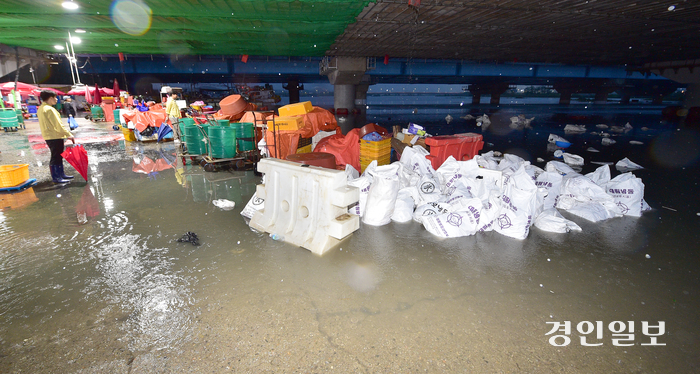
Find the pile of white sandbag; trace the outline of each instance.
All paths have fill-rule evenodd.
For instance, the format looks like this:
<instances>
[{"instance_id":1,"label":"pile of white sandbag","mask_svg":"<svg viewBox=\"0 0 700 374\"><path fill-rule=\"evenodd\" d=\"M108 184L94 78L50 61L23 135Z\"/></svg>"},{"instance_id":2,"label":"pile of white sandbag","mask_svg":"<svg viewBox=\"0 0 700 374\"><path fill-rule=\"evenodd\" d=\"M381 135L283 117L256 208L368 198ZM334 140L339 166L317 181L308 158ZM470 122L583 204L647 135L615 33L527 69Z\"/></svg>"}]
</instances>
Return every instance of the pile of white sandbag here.
<instances>
[{"instance_id":1,"label":"pile of white sandbag","mask_svg":"<svg viewBox=\"0 0 700 374\"><path fill-rule=\"evenodd\" d=\"M349 213L359 215L365 224L380 226L392 221L405 222L412 220L422 223L426 230L439 237L459 237L492 230L513 238L526 239L532 224L542 230L556 232L567 232L581 229L577 224L564 218L557 210L562 210L594 222L624 215L640 216L643 211L650 209L644 200L644 183L631 173L623 173L612 180L609 166L605 165L586 175L579 174L563 162L551 161L542 169L515 155L505 154L502 158L494 156L494 151L479 155L468 161L458 161L449 157L437 171L425 157L429 153L421 147L407 147L402 154L401 161L378 167L374 161L360 177L349 180L348 184L360 189L359 203L349 208Z\"/></svg>"}]
</instances>

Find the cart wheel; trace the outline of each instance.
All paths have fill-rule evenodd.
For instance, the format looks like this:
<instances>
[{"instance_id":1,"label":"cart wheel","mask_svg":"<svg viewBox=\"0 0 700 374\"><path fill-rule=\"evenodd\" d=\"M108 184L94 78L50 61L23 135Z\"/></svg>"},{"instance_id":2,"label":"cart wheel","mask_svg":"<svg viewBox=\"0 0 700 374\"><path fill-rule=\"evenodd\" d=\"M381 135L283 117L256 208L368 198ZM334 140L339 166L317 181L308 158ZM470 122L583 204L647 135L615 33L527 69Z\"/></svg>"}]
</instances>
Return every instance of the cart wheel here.
<instances>
[{"instance_id":1,"label":"cart wheel","mask_svg":"<svg viewBox=\"0 0 700 374\"><path fill-rule=\"evenodd\" d=\"M199 162L199 164L201 167L205 167L203 166L207 165L207 161L205 159L201 159Z\"/></svg>"},{"instance_id":2,"label":"cart wheel","mask_svg":"<svg viewBox=\"0 0 700 374\"><path fill-rule=\"evenodd\" d=\"M244 160L238 160L235 165L237 170L240 170L244 168L246 164Z\"/></svg>"},{"instance_id":3,"label":"cart wheel","mask_svg":"<svg viewBox=\"0 0 700 374\"><path fill-rule=\"evenodd\" d=\"M218 171L215 165L210 163L206 163L206 161L203 167L206 172L214 172Z\"/></svg>"}]
</instances>

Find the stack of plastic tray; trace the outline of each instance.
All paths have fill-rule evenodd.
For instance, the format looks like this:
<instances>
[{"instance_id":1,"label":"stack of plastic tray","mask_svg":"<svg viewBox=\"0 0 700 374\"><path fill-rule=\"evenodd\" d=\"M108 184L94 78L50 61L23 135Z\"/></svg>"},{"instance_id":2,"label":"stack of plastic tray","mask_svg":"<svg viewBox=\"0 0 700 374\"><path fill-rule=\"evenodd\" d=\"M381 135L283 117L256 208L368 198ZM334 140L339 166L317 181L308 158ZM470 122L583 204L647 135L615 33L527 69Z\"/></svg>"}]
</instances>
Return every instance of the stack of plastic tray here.
<instances>
[{"instance_id":1,"label":"stack of plastic tray","mask_svg":"<svg viewBox=\"0 0 700 374\"><path fill-rule=\"evenodd\" d=\"M29 178L28 164L14 164L10 165L0 165L0 188L4 188L18 186L27 181Z\"/></svg>"},{"instance_id":2,"label":"stack of plastic tray","mask_svg":"<svg viewBox=\"0 0 700 374\"><path fill-rule=\"evenodd\" d=\"M360 140L360 160L361 172L363 172L372 161L376 160L378 165L388 165L391 161L391 137L380 141Z\"/></svg>"}]
</instances>

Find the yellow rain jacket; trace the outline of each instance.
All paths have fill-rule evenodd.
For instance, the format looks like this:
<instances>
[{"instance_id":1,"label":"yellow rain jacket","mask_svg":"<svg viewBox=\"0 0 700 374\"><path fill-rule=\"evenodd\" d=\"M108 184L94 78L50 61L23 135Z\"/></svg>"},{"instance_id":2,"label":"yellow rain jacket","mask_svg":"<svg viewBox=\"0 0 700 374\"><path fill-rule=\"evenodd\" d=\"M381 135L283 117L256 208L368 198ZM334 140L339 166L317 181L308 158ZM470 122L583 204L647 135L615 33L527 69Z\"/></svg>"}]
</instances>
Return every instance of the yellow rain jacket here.
<instances>
[{"instance_id":1,"label":"yellow rain jacket","mask_svg":"<svg viewBox=\"0 0 700 374\"><path fill-rule=\"evenodd\" d=\"M42 135L45 140L64 139L73 137L73 135L63 124L59 113L55 108L45 103L42 103L37 110L37 115Z\"/></svg>"},{"instance_id":2,"label":"yellow rain jacket","mask_svg":"<svg viewBox=\"0 0 700 374\"><path fill-rule=\"evenodd\" d=\"M180 118L181 116L180 110L175 100L171 98L168 98L166 106L166 111L167 115L177 118Z\"/></svg>"}]
</instances>

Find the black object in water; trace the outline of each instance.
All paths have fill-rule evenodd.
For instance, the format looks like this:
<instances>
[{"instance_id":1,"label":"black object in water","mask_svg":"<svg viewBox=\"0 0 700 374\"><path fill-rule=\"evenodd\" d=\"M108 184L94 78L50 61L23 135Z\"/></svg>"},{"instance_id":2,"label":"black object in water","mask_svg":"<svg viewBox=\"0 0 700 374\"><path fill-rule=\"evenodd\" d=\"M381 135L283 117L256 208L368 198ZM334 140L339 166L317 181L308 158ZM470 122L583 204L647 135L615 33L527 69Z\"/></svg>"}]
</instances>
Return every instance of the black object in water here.
<instances>
[{"instance_id":1,"label":"black object in water","mask_svg":"<svg viewBox=\"0 0 700 374\"><path fill-rule=\"evenodd\" d=\"M188 242L195 246L199 246L199 239L198 237L195 233L187 231L181 238L177 240L177 242L186 243Z\"/></svg>"}]
</instances>

